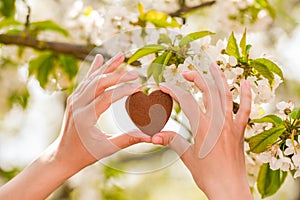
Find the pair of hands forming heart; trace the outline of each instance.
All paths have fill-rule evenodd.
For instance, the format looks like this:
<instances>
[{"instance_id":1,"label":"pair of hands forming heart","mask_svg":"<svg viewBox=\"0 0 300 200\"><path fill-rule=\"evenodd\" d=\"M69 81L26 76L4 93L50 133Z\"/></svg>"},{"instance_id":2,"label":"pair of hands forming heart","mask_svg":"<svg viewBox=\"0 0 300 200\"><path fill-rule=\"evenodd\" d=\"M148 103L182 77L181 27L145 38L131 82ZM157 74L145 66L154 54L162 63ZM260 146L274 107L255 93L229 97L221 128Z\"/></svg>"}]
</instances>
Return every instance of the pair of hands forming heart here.
<instances>
[{"instance_id":1,"label":"pair of hands forming heart","mask_svg":"<svg viewBox=\"0 0 300 200\"><path fill-rule=\"evenodd\" d=\"M244 132L250 112L251 104L251 93L249 82L245 81L242 83L240 109L234 117L232 111L232 97L225 79L224 75L216 65L209 67L213 80L206 79L195 71L183 73L183 77L192 83L202 91L206 111L201 110L191 94L178 87L166 83L160 84L160 89L169 95L179 103L183 111L189 120L194 139L194 144L190 144L182 137L176 133L168 131L157 133L152 136L144 134L140 131L134 131L130 133L113 136L108 136L95 127L98 117L114 102L126 96L130 96L140 90L140 86L136 84L125 83L139 78L136 72L116 71L117 67L123 62L124 56L120 54L102 66L103 60L102 56L97 56L90 70L87 75L74 92L68 99L61 134L54 143L31 164L12 180L0 188L0 199L45 199L49 194L70 177L85 167L119 150L140 142L145 142L169 146L176 151L191 173L196 183L205 193L209 199L218 200L252 199L250 189L247 181L243 146ZM155 101L153 106L148 107L152 116L166 108ZM157 124L153 119L150 123L139 124L145 132L152 129L151 123ZM163 120L169 115L165 113L157 118ZM130 106L132 95L127 106L130 114ZM161 92L152 94L160 96ZM19 189L26 187L26 190ZM119 83L125 84L118 86Z\"/></svg>"},{"instance_id":2,"label":"pair of hands forming heart","mask_svg":"<svg viewBox=\"0 0 300 200\"><path fill-rule=\"evenodd\" d=\"M76 90L68 99L64 133L61 143L73 143L68 141L76 139L79 146L72 145L68 150L73 149L77 156L82 155L83 167L109 155L121 149L140 142L147 142L169 146L179 154L182 160L191 172L197 185L211 198L216 197L221 194L220 199L226 199L223 193L216 193L214 184L218 181L217 187L228 195L228 199L251 199L251 194L247 183L243 146L244 132L251 109L251 92L249 82L245 80L241 85L241 96L240 109L234 118L232 110L233 103L232 95L229 89L224 75L215 63L211 65L210 70L213 80L205 78L195 71L185 72L182 77L191 82L203 93L205 111L201 110L198 104L191 94L176 86L166 83L161 83L160 88L167 96L155 91L148 100L152 106L148 106L150 117L146 123L139 118L137 120L133 117L140 117L141 113L132 104L136 98L141 98L142 94L137 92L142 88L138 84L125 83L138 78L138 73L114 70L124 61L124 56L120 54L101 67L103 59L98 55L89 73ZM99 116L114 102L126 96L130 96L127 100L126 106L129 114L141 130L153 136L146 135L139 131L110 137L101 132L94 126ZM161 120L161 127L167 120L171 109L151 98L153 96L159 96L169 105L171 101L169 95L179 103L183 111L189 120L195 143L191 144L182 137L176 133L167 131L156 133L160 128L154 130L151 123L157 124L156 119ZM119 83L125 84L111 88ZM159 117L152 118L159 113Z\"/></svg>"}]
</instances>

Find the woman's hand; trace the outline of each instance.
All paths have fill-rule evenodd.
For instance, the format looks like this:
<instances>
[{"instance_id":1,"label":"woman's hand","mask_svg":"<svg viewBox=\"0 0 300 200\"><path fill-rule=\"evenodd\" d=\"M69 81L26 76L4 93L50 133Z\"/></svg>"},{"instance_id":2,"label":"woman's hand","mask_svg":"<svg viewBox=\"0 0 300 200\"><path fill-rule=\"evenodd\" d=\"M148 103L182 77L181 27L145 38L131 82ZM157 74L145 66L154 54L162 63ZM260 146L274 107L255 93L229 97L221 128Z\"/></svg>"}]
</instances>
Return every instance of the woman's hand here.
<instances>
[{"instance_id":1,"label":"woman's hand","mask_svg":"<svg viewBox=\"0 0 300 200\"><path fill-rule=\"evenodd\" d=\"M159 144L168 145L176 151L180 155L182 160L190 171L198 187L204 191L209 199L252 199L246 175L243 143L244 137L244 131L247 124L251 106L251 92L248 80L244 81L241 86L241 96L240 109L234 118L232 111L233 105L232 96L223 73L220 70L216 64L212 64L210 70L213 80L204 77L195 71L187 72L183 74L184 78L189 81L194 83L202 92L204 101L205 111L202 111L192 95L177 87L166 83L161 84L161 90L170 94L173 98L179 102L183 111L189 120L194 137L194 144L190 144L179 135L173 132L162 132L153 136L152 143Z\"/></svg>"},{"instance_id":2,"label":"woman's hand","mask_svg":"<svg viewBox=\"0 0 300 200\"><path fill-rule=\"evenodd\" d=\"M90 70L87 75L67 101L67 105L61 132L61 134L55 142L31 164L18 175L5 185L0 188L0 199L13 200L23 199L26 200L37 200L44 199L68 178L87 166L102 158L108 156L121 149L139 142L151 142L151 138L139 132L119 135L112 137L108 136L95 127L98 117L114 102L139 90L139 85L133 84L126 84L125 82L137 79L139 75L135 72L121 71L114 71L123 61L125 57L121 54L112 59L102 66L103 58L99 54L95 59ZM124 83L122 86L116 86L120 83Z\"/></svg>"},{"instance_id":3,"label":"woman's hand","mask_svg":"<svg viewBox=\"0 0 300 200\"><path fill-rule=\"evenodd\" d=\"M70 162L76 161L81 162L74 165L83 167L112 154L119 150L139 142L151 142L151 137L138 131L119 135L111 137L100 131L95 125L100 115L109 108L111 104L124 97L132 94L141 88L139 84L126 83L126 82L134 80L138 78L138 73L133 71L115 71L118 66L124 61L124 54L119 54L102 66L103 59L101 55L97 56L90 70L87 75L67 101L67 107L62 132L63 135L59 146L61 151L68 155L64 155L65 158L70 157ZM125 83L119 86L115 86L121 83ZM73 155L69 155L71 151Z\"/></svg>"}]
</instances>

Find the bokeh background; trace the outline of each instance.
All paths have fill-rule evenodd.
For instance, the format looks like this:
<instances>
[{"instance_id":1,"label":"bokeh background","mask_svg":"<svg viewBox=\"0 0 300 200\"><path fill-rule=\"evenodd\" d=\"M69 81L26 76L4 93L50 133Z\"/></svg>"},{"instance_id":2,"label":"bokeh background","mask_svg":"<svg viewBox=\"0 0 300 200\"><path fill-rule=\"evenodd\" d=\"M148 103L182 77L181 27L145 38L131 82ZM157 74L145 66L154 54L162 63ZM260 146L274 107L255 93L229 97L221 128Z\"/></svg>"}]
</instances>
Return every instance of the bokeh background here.
<instances>
[{"instance_id":1,"label":"bokeh background","mask_svg":"<svg viewBox=\"0 0 300 200\"><path fill-rule=\"evenodd\" d=\"M94 46L101 46L115 34L134 28L131 22L136 22L139 14L137 6L138 1L128 0L42 0L0 0L0 8L0 147L0 185L4 184L18 173L44 150L59 134L65 107L65 101L75 84L78 71L83 65L88 65L90 59L83 61ZM252 44L253 51L259 55L267 54L272 56L282 67L286 80L277 90L275 102L292 100L298 107L300 102L300 71L299 67L300 49L300 0L269 0L274 15L262 8L257 7L257 2L268 2L255 0L225 0L221 1L183 0L140 0L146 10L152 9L164 12L184 19L190 30L209 30L216 33L215 39L228 37L232 31L242 33L246 26L248 34L248 43ZM140 174L126 173L111 168L100 163L88 167L73 177L52 194L48 199L70 199L74 200L93 199L133 200L142 199L146 200L183 199L206 199L205 195L198 189L188 171L179 159L175 159L173 163L158 170ZM287 180L277 194L266 199L300 199L299 181L294 179L289 175ZM116 53L122 49L122 44L112 44L101 49L104 55ZM57 44L69 44L56 47L46 47L31 40L23 39L28 37L41 41L48 41ZM127 167L139 165L139 162L152 164L149 160L138 160L125 163ZM75 53L63 54L62 46L72 49L79 48ZM261 199L254 188L254 199ZM270 110L274 109L274 104L264 105ZM20 36L15 38L5 37L9 35L15 35ZM182 15L177 11L186 11Z\"/></svg>"}]
</instances>

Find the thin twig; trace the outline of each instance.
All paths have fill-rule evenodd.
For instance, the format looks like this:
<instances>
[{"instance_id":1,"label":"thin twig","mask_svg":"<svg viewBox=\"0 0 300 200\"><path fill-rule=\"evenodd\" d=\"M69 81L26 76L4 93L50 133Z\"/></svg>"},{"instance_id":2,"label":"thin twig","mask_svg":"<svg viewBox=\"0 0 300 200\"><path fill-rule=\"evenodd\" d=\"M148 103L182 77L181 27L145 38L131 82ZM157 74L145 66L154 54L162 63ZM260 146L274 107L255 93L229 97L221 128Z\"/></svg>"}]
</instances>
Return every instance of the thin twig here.
<instances>
[{"instance_id":1,"label":"thin twig","mask_svg":"<svg viewBox=\"0 0 300 200\"><path fill-rule=\"evenodd\" d=\"M26 19L25 24L25 30L27 30L28 26L29 28L30 22L31 8L26 1L27 0L23 0L24 4L26 5L27 11Z\"/></svg>"},{"instance_id":2,"label":"thin twig","mask_svg":"<svg viewBox=\"0 0 300 200\"><path fill-rule=\"evenodd\" d=\"M192 11L205 7L213 5L213 4L217 2L214 0L212 1L205 2L196 6L190 7L185 7L187 6L181 7L176 11L172 13L169 13L170 16L175 17L181 17L182 14L187 12Z\"/></svg>"}]
</instances>

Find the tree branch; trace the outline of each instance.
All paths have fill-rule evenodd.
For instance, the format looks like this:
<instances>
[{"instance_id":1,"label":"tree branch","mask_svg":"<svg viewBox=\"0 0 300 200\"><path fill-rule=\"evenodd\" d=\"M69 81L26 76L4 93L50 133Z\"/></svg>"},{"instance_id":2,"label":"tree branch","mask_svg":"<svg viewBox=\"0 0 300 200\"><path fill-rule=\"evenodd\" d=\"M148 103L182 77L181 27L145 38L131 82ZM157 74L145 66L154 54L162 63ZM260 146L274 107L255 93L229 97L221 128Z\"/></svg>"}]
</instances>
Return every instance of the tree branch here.
<instances>
[{"instance_id":1,"label":"tree branch","mask_svg":"<svg viewBox=\"0 0 300 200\"><path fill-rule=\"evenodd\" d=\"M44 41L38 40L34 38L28 37L23 37L22 35L18 35L0 34L0 43L8 45L16 45L30 47L40 51L49 50L60 53L72 55L79 59L84 60L90 53L93 49L95 47L84 45L74 44L59 42Z\"/></svg>"},{"instance_id":2,"label":"tree branch","mask_svg":"<svg viewBox=\"0 0 300 200\"><path fill-rule=\"evenodd\" d=\"M187 6L181 7L176 11L172 13L169 13L170 16L175 17L179 17L184 13L195 10L201 8L213 5L213 4L217 2L214 0L212 1L208 1L200 4L196 6L190 7L185 7Z\"/></svg>"},{"instance_id":3,"label":"tree branch","mask_svg":"<svg viewBox=\"0 0 300 200\"><path fill-rule=\"evenodd\" d=\"M110 56L100 48L95 49L95 46L84 45L50 41L44 41L33 38L29 36L17 35L4 34L0 34L0 43L8 45L17 45L19 46L30 47L37 50L43 51L48 50L64 54L72 55L77 58L81 60L85 60L92 61L95 55L95 54L99 53L108 58ZM171 16L178 16L180 17L183 13L191 11L197 9L212 5L216 2L215 0L211 1L205 2L197 6L191 7L181 6L181 8L174 12L168 14ZM30 9L28 12L30 13ZM29 16L28 18L27 20L29 20Z\"/></svg>"}]
</instances>

